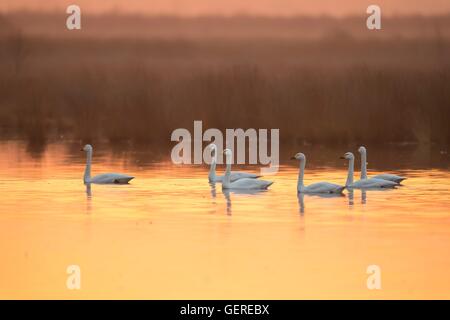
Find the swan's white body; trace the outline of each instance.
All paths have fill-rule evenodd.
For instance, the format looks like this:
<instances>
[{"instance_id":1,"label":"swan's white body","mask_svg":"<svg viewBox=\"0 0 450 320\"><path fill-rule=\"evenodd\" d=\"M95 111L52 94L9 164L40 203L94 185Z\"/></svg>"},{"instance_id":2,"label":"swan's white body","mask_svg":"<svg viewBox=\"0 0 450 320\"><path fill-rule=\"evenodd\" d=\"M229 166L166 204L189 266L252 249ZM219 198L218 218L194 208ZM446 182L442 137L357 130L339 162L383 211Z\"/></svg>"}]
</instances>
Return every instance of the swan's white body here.
<instances>
[{"instance_id":1,"label":"swan's white body","mask_svg":"<svg viewBox=\"0 0 450 320\"><path fill-rule=\"evenodd\" d=\"M101 174L93 177L88 180L87 182L85 179L85 183L106 184L126 184L135 177L122 174L114 173L104 173L106 174Z\"/></svg>"},{"instance_id":2,"label":"swan's white body","mask_svg":"<svg viewBox=\"0 0 450 320\"><path fill-rule=\"evenodd\" d=\"M96 184L126 184L135 177L127 175L116 173L110 173L102 174L92 177L91 176L91 166L93 149L91 145L86 145L83 149L87 154L87 159L86 166L84 174L84 183L87 184L93 183Z\"/></svg>"},{"instance_id":3,"label":"swan's white body","mask_svg":"<svg viewBox=\"0 0 450 320\"><path fill-rule=\"evenodd\" d=\"M297 153L293 158L300 161L300 165L298 178L297 189L298 193L321 194L329 194L333 193L337 194L342 192L346 187L337 184L326 182L321 182L310 184L312 185L305 186L303 181L306 162L306 156L302 153Z\"/></svg>"},{"instance_id":4,"label":"swan's white body","mask_svg":"<svg viewBox=\"0 0 450 320\"><path fill-rule=\"evenodd\" d=\"M380 188L392 188L399 184L396 183L391 181L373 178L369 178L371 179L367 179L359 180L348 185L347 188L365 189Z\"/></svg>"},{"instance_id":5,"label":"swan's white body","mask_svg":"<svg viewBox=\"0 0 450 320\"><path fill-rule=\"evenodd\" d=\"M361 146L358 150L361 156L361 180L369 178L367 176L367 151L365 147ZM390 181L400 184L402 181L406 179L406 177L404 177L392 174L380 174L372 177L372 178Z\"/></svg>"},{"instance_id":6,"label":"swan's white body","mask_svg":"<svg viewBox=\"0 0 450 320\"><path fill-rule=\"evenodd\" d=\"M261 190L266 189L274 183L272 181L268 181L251 178L242 178L235 181L231 181L231 169L232 155L231 150L227 149L224 152L226 159L226 171L222 183L222 189L229 189L252 190Z\"/></svg>"},{"instance_id":7,"label":"swan's white body","mask_svg":"<svg viewBox=\"0 0 450 320\"><path fill-rule=\"evenodd\" d=\"M301 193L310 193L314 194L315 193L319 194L324 193L342 193L342 192L345 188L346 187L337 184L326 182L319 182L306 186L298 186L297 190Z\"/></svg>"},{"instance_id":8,"label":"swan's white body","mask_svg":"<svg viewBox=\"0 0 450 320\"><path fill-rule=\"evenodd\" d=\"M346 183L346 187L350 189L357 188L357 189L388 188L392 188L399 184L391 181L376 178L362 179L355 182L353 181L354 173L354 156L352 152L347 152L343 158L349 160L348 170L348 174Z\"/></svg>"},{"instance_id":9,"label":"swan's white body","mask_svg":"<svg viewBox=\"0 0 450 320\"><path fill-rule=\"evenodd\" d=\"M224 176L217 176L216 173L217 153L217 149L216 145L212 144L211 143L210 147L212 150L213 155L209 172L208 177L209 182L223 182ZM260 177L260 176L252 173L240 172L235 172L231 171L230 176L230 182L233 182L244 178L255 179Z\"/></svg>"}]
</instances>

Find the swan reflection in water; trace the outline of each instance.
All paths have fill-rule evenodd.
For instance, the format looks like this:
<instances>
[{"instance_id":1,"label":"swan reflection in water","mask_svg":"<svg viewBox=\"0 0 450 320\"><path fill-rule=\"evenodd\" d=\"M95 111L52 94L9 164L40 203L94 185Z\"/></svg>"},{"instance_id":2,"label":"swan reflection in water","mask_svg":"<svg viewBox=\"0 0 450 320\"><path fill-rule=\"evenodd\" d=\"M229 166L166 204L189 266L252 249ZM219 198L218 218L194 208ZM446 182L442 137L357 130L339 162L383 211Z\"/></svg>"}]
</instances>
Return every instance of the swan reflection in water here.
<instances>
[{"instance_id":1,"label":"swan reflection in water","mask_svg":"<svg viewBox=\"0 0 450 320\"><path fill-rule=\"evenodd\" d=\"M348 191L348 195L349 203L348 201L349 206L353 206L354 204L354 189L349 189ZM367 192L365 189L361 189L361 202L362 204L366 204Z\"/></svg>"},{"instance_id":2,"label":"swan reflection in water","mask_svg":"<svg viewBox=\"0 0 450 320\"><path fill-rule=\"evenodd\" d=\"M307 194L299 192L297 192L297 196L299 205L299 212L302 216L303 215L305 211L305 207L304 196L308 197L329 198L340 198L345 197L345 195L341 193L320 193L312 194L314 193Z\"/></svg>"},{"instance_id":3,"label":"swan reflection in water","mask_svg":"<svg viewBox=\"0 0 450 320\"><path fill-rule=\"evenodd\" d=\"M226 201L226 211L228 215L232 215L232 207L231 194L244 195L254 195L261 194L269 191L267 190L256 190L234 189L226 189L222 188L222 192ZM214 201L217 197L217 194L216 183L212 182L209 183L209 184L211 188L211 196ZM212 203L216 203L215 201Z\"/></svg>"},{"instance_id":4,"label":"swan reflection in water","mask_svg":"<svg viewBox=\"0 0 450 320\"><path fill-rule=\"evenodd\" d=\"M258 195L268 192L268 190L251 190L235 189L237 190L229 189L222 189L222 194L223 192L226 201L227 209L227 214L230 215L232 214L232 208L231 193L238 195L247 195L251 196Z\"/></svg>"},{"instance_id":5,"label":"swan reflection in water","mask_svg":"<svg viewBox=\"0 0 450 320\"><path fill-rule=\"evenodd\" d=\"M349 188L348 191L349 205L352 206L354 205L354 190L359 190L361 193L361 204L366 204L367 202L367 193L370 192L391 192L396 189L390 188L385 189L367 188L363 188L355 189Z\"/></svg>"},{"instance_id":6,"label":"swan reflection in water","mask_svg":"<svg viewBox=\"0 0 450 320\"><path fill-rule=\"evenodd\" d=\"M217 195L216 192L216 183L214 182L209 182L209 184L211 188L211 196L214 200L215 199Z\"/></svg>"},{"instance_id":7,"label":"swan reflection in water","mask_svg":"<svg viewBox=\"0 0 450 320\"><path fill-rule=\"evenodd\" d=\"M87 198L89 201L92 197L92 194L91 185L92 184L89 183L85 184L86 188L86 192Z\"/></svg>"},{"instance_id":8,"label":"swan reflection in water","mask_svg":"<svg viewBox=\"0 0 450 320\"><path fill-rule=\"evenodd\" d=\"M86 212L88 215L91 211L92 199L92 194L91 183L87 183L85 184L86 188L86 200L87 198L86 207Z\"/></svg>"},{"instance_id":9,"label":"swan reflection in water","mask_svg":"<svg viewBox=\"0 0 450 320\"><path fill-rule=\"evenodd\" d=\"M223 194L224 193L227 205L227 214L230 215L231 215L231 206L230 191L228 190L223 190ZM216 183L214 182L210 182L209 184L211 188L211 196L213 200L216 200L217 196ZM213 204L216 204L216 201L213 201Z\"/></svg>"}]
</instances>

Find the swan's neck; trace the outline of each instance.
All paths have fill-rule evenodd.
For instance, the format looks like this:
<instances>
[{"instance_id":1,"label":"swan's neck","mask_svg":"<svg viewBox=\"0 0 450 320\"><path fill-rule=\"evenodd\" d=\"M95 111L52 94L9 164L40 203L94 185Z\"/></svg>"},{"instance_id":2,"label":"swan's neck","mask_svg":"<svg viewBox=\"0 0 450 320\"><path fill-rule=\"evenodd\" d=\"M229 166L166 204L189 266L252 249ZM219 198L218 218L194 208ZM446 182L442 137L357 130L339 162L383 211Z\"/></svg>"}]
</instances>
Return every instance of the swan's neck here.
<instances>
[{"instance_id":1,"label":"swan's neck","mask_svg":"<svg viewBox=\"0 0 450 320\"><path fill-rule=\"evenodd\" d=\"M367 179L367 156L366 151L365 151L361 153L361 179Z\"/></svg>"},{"instance_id":2,"label":"swan's neck","mask_svg":"<svg viewBox=\"0 0 450 320\"><path fill-rule=\"evenodd\" d=\"M87 160L84 175L84 183L89 183L91 178L91 167L92 155L92 151L88 151L87 154Z\"/></svg>"},{"instance_id":3,"label":"swan's neck","mask_svg":"<svg viewBox=\"0 0 450 320\"><path fill-rule=\"evenodd\" d=\"M223 178L222 185L224 188L228 188L230 186L231 180L230 182L231 170L231 157L232 156L228 155L226 157L226 169L225 174Z\"/></svg>"},{"instance_id":4,"label":"swan's neck","mask_svg":"<svg viewBox=\"0 0 450 320\"><path fill-rule=\"evenodd\" d=\"M354 168L354 159L350 159L349 161L348 170L348 174L346 182L346 186L353 184Z\"/></svg>"},{"instance_id":5,"label":"swan's neck","mask_svg":"<svg viewBox=\"0 0 450 320\"><path fill-rule=\"evenodd\" d=\"M211 163L208 177L210 182L215 182L216 178L216 166L217 158L215 154L212 158L212 159Z\"/></svg>"},{"instance_id":6,"label":"swan's neck","mask_svg":"<svg viewBox=\"0 0 450 320\"><path fill-rule=\"evenodd\" d=\"M304 176L305 164L306 160L300 160L299 172L298 177L298 181L297 190L300 191L302 190L304 186L304 181L303 183Z\"/></svg>"}]
</instances>

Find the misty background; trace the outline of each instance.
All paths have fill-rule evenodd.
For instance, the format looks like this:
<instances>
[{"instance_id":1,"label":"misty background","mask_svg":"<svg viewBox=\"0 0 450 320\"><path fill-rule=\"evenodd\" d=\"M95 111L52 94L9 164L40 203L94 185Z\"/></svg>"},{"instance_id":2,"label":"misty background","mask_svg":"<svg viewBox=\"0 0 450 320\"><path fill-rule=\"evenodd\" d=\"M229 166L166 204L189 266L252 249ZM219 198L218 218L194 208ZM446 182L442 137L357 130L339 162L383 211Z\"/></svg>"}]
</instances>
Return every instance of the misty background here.
<instances>
[{"instance_id":1,"label":"misty background","mask_svg":"<svg viewBox=\"0 0 450 320\"><path fill-rule=\"evenodd\" d=\"M107 14L82 14L82 30L68 31L65 27L66 13L27 11L3 12L0 16L0 136L1 140L20 139L25 141L35 150L42 150L48 142L73 141L140 147L155 146L165 150L171 147L170 133L180 127L192 130L194 120L203 120L203 128L280 128L281 145L348 145L352 144L383 145L391 144L435 145L440 150L447 150L450 140L450 14L382 17L382 31L369 31L366 27L366 15L341 17L323 16L269 17L247 15L186 17L169 15L149 16L117 13Z\"/></svg>"}]
</instances>

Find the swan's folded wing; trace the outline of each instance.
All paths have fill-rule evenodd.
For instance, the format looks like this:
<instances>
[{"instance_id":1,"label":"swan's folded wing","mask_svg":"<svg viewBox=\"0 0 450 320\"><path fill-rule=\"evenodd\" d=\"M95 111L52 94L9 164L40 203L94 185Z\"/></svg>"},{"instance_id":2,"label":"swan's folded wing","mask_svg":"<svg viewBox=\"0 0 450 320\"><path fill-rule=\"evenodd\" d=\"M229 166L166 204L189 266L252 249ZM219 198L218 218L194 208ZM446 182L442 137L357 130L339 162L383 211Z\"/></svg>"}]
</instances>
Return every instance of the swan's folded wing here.
<instances>
[{"instance_id":1,"label":"swan's folded wing","mask_svg":"<svg viewBox=\"0 0 450 320\"><path fill-rule=\"evenodd\" d=\"M305 189L305 191L312 193L339 193L343 191L345 187L343 186L332 183L326 182L320 182L309 185Z\"/></svg>"},{"instance_id":2,"label":"swan's folded wing","mask_svg":"<svg viewBox=\"0 0 450 320\"><path fill-rule=\"evenodd\" d=\"M365 179L359 180L353 183L350 187L353 188L392 188L398 185L397 184L397 183L391 181L374 178L368 178L370 179Z\"/></svg>"},{"instance_id":3,"label":"swan's folded wing","mask_svg":"<svg viewBox=\"0 0 450 320\"><path fill-rule=\"evenodd\" d=\"M407 178L405 177L404 177L392 174L380 174L373 177L373 178L385 180L394 182L399 183L400 183Z\"/></svg>"},{"instance_id":4,"label":"swan's folded wing","mask_svg":"<svg viewBox=\"0 0 450 320\"><path fill-rule=\"evenodd\" d=\"M236 181L240 179L246 178L251 179L256 179L262 176L256 174L243 172L238 172L232 171L230 177L231 182Z\"/></svg>"},{"instance_id":5,"label":"swan's folded wing","mask_svg":"<svg viewBox=\"0 0 450 320\"><path fill-rule=\"evenodd\" d=\"M267 189L274 182L270 181L262 180L247 178L243 178L231 183L230 186L231 189Z\"/></svg>"},{"instance_id":6,"label":"swan's folded wing","mask_svg":"<svg viewBox=\"0 0 450 320\"><path fill-rule=\"evenodd\" d=\"M91 179L91 183L104 184L125 184L127 183L135 177L132 176L115 173L107 173L105 174L101 174L96 176Z\"/></svg>"}]
</instances>

